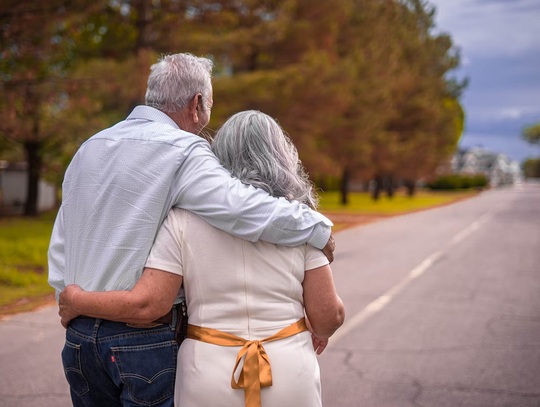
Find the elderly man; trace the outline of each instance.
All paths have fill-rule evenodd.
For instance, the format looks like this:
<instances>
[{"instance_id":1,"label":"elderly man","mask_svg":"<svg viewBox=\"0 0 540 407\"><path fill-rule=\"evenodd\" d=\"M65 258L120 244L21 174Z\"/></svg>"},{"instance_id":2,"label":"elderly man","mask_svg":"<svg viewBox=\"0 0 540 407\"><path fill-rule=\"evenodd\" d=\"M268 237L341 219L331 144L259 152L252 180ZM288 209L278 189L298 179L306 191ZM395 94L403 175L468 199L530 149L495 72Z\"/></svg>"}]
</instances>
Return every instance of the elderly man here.
<instances>
[{"instance_id":1,"label":"elderly man","mask_svg":"<svg viewBox=\"0 0 540 407\"><path fill-rule=\"evenodd\" d=\"M188 54L177 54L165 57L151 68L146 96L146 106L139 106L123 121L98 133L85 142L74 157L65 175L63 186L63 201L55 223L49 250L49 283L56 289L57 295L69 284L76 284L86 291L131 290L138 280L158 230L171 207L177 206L192 211L212 225L234 235L250 241L262 240L283 245L293 246L308 243L332 255L331 224L325 217L298 203L272 197L261 190L242 184L221 167L206 141L197 135L209 121L212 106L211 61ZM172 406L178 344L173 340L177 309L173 306L171 312L147 325L117 322L81 316L71 322L66 334L66 342L62 355L66 377L70 384L73 406Z\"/></svg>"}]
</instances>

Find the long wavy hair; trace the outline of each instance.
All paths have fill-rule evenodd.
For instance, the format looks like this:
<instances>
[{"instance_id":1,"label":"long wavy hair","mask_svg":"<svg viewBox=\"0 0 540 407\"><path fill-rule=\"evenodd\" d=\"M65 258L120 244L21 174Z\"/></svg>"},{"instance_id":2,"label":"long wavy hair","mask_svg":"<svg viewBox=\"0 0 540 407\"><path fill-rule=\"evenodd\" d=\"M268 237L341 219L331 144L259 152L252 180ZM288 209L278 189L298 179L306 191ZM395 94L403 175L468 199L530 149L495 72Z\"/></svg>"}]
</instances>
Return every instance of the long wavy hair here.
<instances>
[{"instance_id":1,"label":"long wavy hair","mask_svg":"<svg viewBox=\"0 0 540 407\"><path fill-rule=\"evenodd\" d=\"M283 197L290 201L296 200L314 209L318 207L318 197L298 157L297 149L278 123L269 116L259 111L252 110L240 112L230 117L217 132L212 142L212 149L224 167L235 177L244 183L264 190L274 197Z\"/></svg>"}]
</instances>

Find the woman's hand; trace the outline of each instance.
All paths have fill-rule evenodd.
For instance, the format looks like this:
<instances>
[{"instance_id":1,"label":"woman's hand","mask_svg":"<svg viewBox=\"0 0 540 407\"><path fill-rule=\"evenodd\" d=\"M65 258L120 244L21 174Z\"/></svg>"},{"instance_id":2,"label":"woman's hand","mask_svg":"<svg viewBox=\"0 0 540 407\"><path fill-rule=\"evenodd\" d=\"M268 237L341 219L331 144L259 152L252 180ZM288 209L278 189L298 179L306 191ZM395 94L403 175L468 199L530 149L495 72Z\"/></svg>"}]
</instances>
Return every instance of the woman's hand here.
<instances>
[{"instance_id":1,"label":"woman's hand","mask_svg":"<svg viewBox=\"0 0 540 407\"><path fill-rule=\"evenodd\" d=\"M313 331L313 329L309 320L307 316L305 316L305 319L306 325L311 334L314 350L319 356L324 350L328 344L328 339L326 338L321 338L316 335Z\"/></svg>"},{"instance_id":2,"label":"woman's hand","mask_svg":"<svg viewBox=\"0 0 540 407\"><path fill-rule=\"evenodd\" d=\"M74 296L78 293L83 291L79 286L75 285L69 285L59 294L59 314L61 318L61 323L63 327L67 329L69 322L80 315L76 309L73 303Z\"/></svg>"},{"instance_id":3,"label":"woman's hand","mask_svg":"<svg viewBox=\"0 0 540 407\"><path fill-rule=\"evenodd\" d=\"M328 344L329 339L320 338L316 335L313 333L311 333L313 345L315 351L319 356L324 350Z\"/></svg>"}]
</instances>

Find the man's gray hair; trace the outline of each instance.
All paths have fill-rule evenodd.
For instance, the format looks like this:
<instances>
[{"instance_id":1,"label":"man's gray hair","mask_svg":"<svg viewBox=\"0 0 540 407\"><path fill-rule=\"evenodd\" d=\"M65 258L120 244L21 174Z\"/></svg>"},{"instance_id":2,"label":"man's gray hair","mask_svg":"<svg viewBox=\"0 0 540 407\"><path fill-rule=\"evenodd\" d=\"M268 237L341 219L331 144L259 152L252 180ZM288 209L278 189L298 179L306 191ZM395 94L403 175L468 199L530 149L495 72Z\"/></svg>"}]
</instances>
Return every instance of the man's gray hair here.
<instances>
[{"instance_id":1,"label":"man's gray hair","mask_svg":"<svg viewBox=\"0 0 540 407\"><path fill-rule=\"evenodd\" d=\"M297 149L276 121L267 115L258 111L245 111L233 115L217 132L212 143L212 149L224 167L235 177L244 183L264 190L274 197L284 197L289 200L296 200L316 210L318 203L318 197L298 157Z\"/></svg>"},{"instance_id":2,"label":"man's gray hair","mask_svg":"<svg viewBox=\"0 0 540 407\"><path fill-rule=\"evenodd\" d=\"M203 107L205 110L212 91L211 78L213 62L206 58L200 58L188 53L181 53L172 55L162 56L157 63L151 66L151 72L148 79L148 84L145 99L145 104L167 113L173 113L184 109L188 104L198 93L202 94Z\"/></svg>"}]
</instances>

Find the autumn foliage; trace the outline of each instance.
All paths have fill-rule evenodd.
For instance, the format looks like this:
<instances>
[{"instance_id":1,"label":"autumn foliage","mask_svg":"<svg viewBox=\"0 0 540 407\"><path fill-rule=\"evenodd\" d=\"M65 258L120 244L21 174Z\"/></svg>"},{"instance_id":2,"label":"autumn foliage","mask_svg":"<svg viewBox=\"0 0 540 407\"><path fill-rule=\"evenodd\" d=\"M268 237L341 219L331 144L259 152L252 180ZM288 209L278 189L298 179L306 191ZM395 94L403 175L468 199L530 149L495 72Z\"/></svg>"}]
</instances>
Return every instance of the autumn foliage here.
<instances>
[{"instance_id":1,"label":"autumn foliage","mask_svg":"<svg viewBox=\"0 0 540 407\"><path fill-rule=\"evenodd\" d=\"M214 107L209 128L214 129L239 110L258 109L276 118L297 145L302 161L313 177L331 175L342 179L343 200L346 204L349 181L375 181L373 192L375 199L383 187L391 194L396 185L405 184L412 195L417 179L433 176L435 170L453 151L462 132L464 115L458 98L464 86L448 75L459 63L459 56L448 35L433 33L433 9L423 0L160 0L98 0L91 2L72 0L9 1L0 5L1 65L0 90L0 151L20 146L30 165L33 184L46 170L46 175L60 181L64 169L78 145L96 131L121 119L136 105L142 103L149 67L161 53L187 52L212 58L214 62ZM35 213L35 196L30 193L26 214Z\"/></svg>"}]
</instances>

